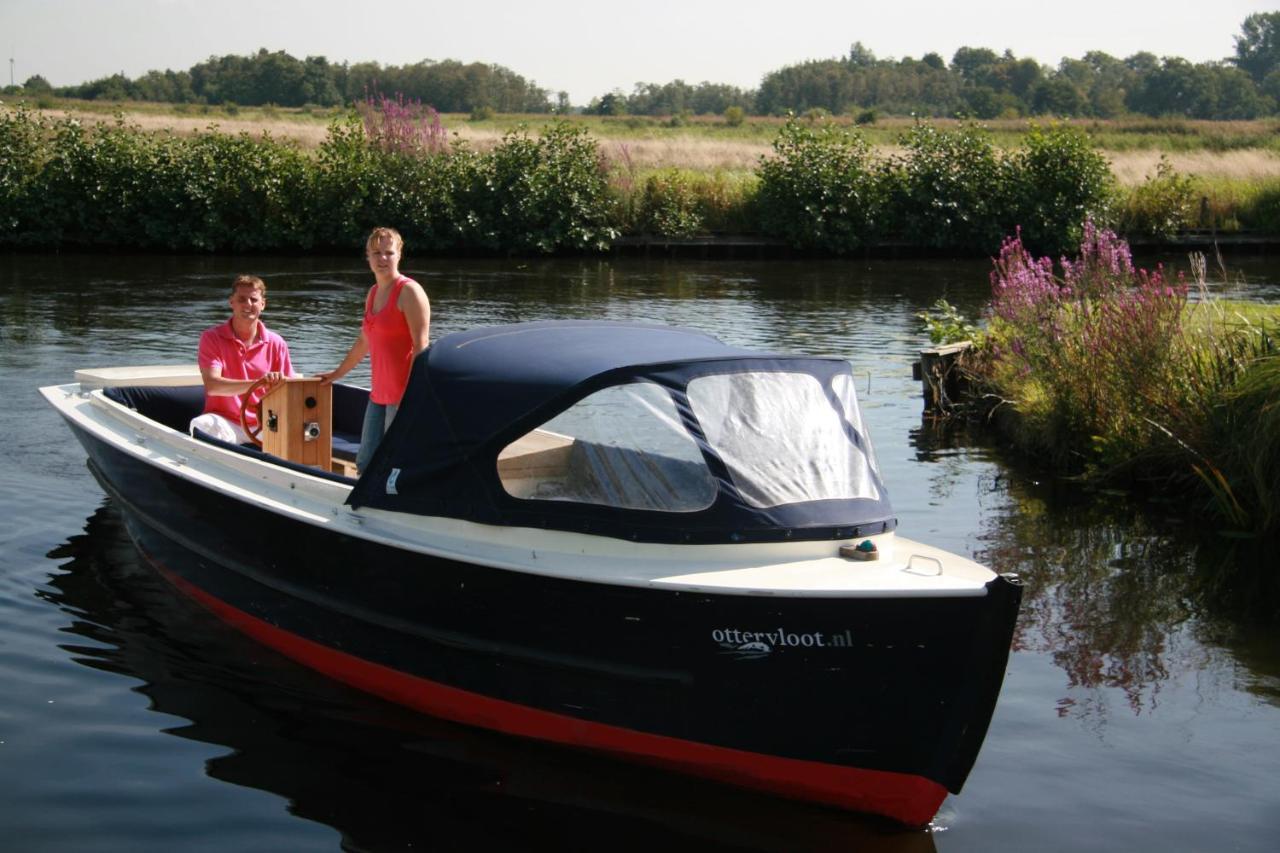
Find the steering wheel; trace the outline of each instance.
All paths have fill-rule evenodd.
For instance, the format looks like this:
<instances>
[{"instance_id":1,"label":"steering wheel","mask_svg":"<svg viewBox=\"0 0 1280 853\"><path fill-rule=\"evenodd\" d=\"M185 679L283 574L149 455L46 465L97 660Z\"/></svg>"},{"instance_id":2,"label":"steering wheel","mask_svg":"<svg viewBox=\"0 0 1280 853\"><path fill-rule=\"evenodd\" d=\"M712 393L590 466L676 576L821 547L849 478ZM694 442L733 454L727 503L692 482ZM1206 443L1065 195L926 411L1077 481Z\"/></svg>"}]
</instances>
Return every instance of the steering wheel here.
<instances>
[{"instance_id":1,"label":"steering wheel","mask_svg":"<svg viewBox=\"0 0 1280 853\"><path fill-rule=\"evenodd\" d=\"M254 382L250 387L241 397L241 406L240 423L243 430L252 443L259 447L262 446L261 436L262 426L262 411L261 400L253 401L253 396L258 389L268 384L268 378L264 376ZM251 427L247 417L251 404L256 416L256 423Z\"/></svg>"}]
</instances>

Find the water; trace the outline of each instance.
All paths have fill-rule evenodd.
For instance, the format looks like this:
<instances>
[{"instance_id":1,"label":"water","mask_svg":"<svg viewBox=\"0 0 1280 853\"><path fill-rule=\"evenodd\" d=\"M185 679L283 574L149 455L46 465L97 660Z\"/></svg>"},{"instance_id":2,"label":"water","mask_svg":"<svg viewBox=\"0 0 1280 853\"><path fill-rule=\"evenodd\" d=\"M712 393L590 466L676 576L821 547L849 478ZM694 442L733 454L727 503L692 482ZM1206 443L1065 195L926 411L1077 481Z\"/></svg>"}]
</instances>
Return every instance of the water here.
<instances>
[{"instance_id":1,"label":"water","mask_svg":"<svg viewBox=\"0 0 1280 853\"><path fill-rule=\"evenodd\" d=\"M76 367L191 362L200 329L226 317L226 288L235 272L252 271L269 282L266 322L288 339L299 370L335 367L352 340L368 274L357 258L193 258L33 255L0 257L0 429L7 436L0 490L0 847L21 851L538 849L863 850L903 851L1274 850L1280 835L1280 630L1241 623L1196 603L1191 548L1204 545L1178 507L1116 495L1082 495L1007 465L982 441L940 434L922 425L920 391L910 378L913 353L925 343L914 316L942 296L971 314L986 296L986 262L682 262L634 260L408 261L405 266L432 296L434 336L479 324L555 317L643 319L697 326L736 344L848 357L903 533L1023 575L1028 585L1015 649L991 731L963 793L946 801L931 831L914 831L418 717L324 680L233 633L159 580L132 550L116 508L101 494L68 430L34 393L38 386L69 381ZM1229 257L1231 296L1280 300L1280 261Z\"/></svg>"}]
</instances>

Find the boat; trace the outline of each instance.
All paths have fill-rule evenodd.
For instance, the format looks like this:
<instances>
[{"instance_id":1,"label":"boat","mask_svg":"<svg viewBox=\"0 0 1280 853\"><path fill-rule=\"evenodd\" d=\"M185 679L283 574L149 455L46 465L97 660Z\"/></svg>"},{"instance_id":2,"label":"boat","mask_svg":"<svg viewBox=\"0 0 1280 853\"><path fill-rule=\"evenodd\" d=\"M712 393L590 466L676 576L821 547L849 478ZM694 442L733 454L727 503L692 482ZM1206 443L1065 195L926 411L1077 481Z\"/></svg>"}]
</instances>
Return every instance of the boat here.
<instances>
[{"instance_id":1,"label":"boat","mask_svg":"<svg viewBox=\"0 0 1280 853\"><path fill-rule=\"evenodd\" d=\"M926 826L949 793L959 793L984 741L1003 680L1022 591L1018 582L959 555L901 537L845 359L740 349L694 329L607 321L545 321L478 328L444 336L415 359L401 408L364 472L350 466L368 391L301 378L280 384L263 400L262 447L230 444L186 429L204 403L199 374L192 365L114 367L78 370L75 382L39 389L85 448L92 473L116 505L139 552L171 583L245 634L335 679L433 717L569 746L787 797Z\"/></svg>"}]
</instances>

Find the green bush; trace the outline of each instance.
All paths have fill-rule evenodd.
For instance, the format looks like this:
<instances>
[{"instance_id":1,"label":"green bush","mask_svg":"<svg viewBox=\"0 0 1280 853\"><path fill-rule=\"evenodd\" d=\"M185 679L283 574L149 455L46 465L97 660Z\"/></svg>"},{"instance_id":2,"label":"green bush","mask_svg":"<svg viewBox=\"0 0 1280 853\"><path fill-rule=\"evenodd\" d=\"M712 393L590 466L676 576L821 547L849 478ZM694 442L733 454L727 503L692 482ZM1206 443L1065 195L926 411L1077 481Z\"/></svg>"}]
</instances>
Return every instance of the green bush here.
<instances>
[{"instance_id":1,"label":"green bush","mask_svg":"<svg viewBox=\"0 0 1280 853\"><path fill-rule=\"evenodd\" d=\"M280 248L307 248L314 242L312 218L316 213L312 199L312 171L309 159L294 146L276 142L265 134L258 140L244 134L234 136L204 132L192 138L181 161L173 163L175 182L188 208L186 216L192 227L191 240L198 248L212 250L255 251Z\"/></svg>"},{"instance_id":2,"label":"green bush","mask_svg":"<svg viewBox=\"0 0 1280 853\"><path fill-rule=\"evenodd\" d=\"M789 118L774 143L774 156L762 159L759 169L761 230L799 247L851 252L892 234L912 245L990 252L997 249L1002 235L1020 225L1023 242L1039 251L1060 252L1079 243L1086 219L1107 221L1114 184L1108 165L1082 133L1065 127L1031 128L1018 151L1001 155L985 132L971 125L947 132L921 123L901 139L905 153L878 164L861 134L832 126L810 127Z\"/></svg>"},{"instance_id":3,"label":"green bush","mask_svg":"<svg viewBox=\"0 0 1280 853\"><path fill-rule=\"evenodd\" d=\"M0 245L20 243L33 227L30 203L33 196L33 185L38 177L49 154L44 138L48 131L42 119L32 115L25 107L19 107L15 112L0 111Z\"/></svg>"},{"instance_id":4,"label":"green bush","mask_svg":"<svg viewBox=\"0 0 1280 853\"><path fill-rule=\"evenodd\" d=\"M320 241L330 245L359 249L371 227L392 223L416 249L445 249L464 245L465 212L460 212L457 201L476 178L475 154L457 143L448 151L432 154L410 151L389 150L369 144L361 121L353 116L331 124L325 141L321 145L315 169L316 201L319 211Z\"/></svg>"},{"instance_id":5,"label":"green bush","mask_svg":"<svg viewBox=\"0 0 1280 853\"><path fill-rule=\"evenodd\" d=\"M915 316L920 319L932 343L939 345L951 344L966 341L979 341L982 335L980 329L944 298L939 298L928 311L918 312Z\"/></svg>"},{"instance_id":6,"label":"green bush","mask_svg":"<svg viewBox=\"0 0 1280 853\"><path fill-rule=\"evenodd\" d=\"M1114 178L1104 157L1093 148L1086 134L1074 128L1056 124L1046 128L1033 125L1024 138L1022 147L1009 157L1012 169L1009 193L1014 221L1021 227L1022 240L1029 248L1043 253L1060 254L1079 245L1083 237L1083 224L1087 221L1110 222L1110 206L1114 191Z\"/></svg>"},{"instance_id":7,"label":"green bush","mask_svg":"<svg viewBox=\"0 0 1280 853\"><path fill-rule=\"evenodd\" d=\"M1280 234L1280 185L1273 184L1263 187L1258 191L1246 210L1241 211L1240 215L1242 219L1246 220L1248 227L1271 234Z\"/></svg>"},{"instance_id":8,"label":"green bush","mask_svg":"<svg viewBox=\"0 0 1280 853\"><path fill-rule=\"evenodd\" d=\"M1116 222L1118 231L1131 237L1140 236L1168 239L1175 237L1180 231L1196 223L1197 197L1195 182L1190 178L1177 173L1163 154L1154 176L1149 176L1145 182L1124 194L1116 204Z\"/></svg>"},{"instance_id":9,"label":"green bush","mask_svg":"<svg viewBox=\"0 0 1280 853\"><path fill-rule=\"evenodd\" d=\"M885 184L880 170L871 158L870 147L861 135L831 126L807 127L793 117L788 119L773 145L774 156L763 158L758 171L760 177L759 200L762 231L801 248L816 248L836 252L854 251L873 242L880 232L885 205Z\"/></svg>"},{"instance_id":10,"label":"green bush","mask_svg":"<svg viewBox=\"0 0 1280 853\"><path fill-rule=\"evenodd\" d=\"M699 209L699 195L693 179L687 174L674 169L669 169L646 178L641 196L637 225L640 231L666 237L687 237L696 233L703 227L703 218Z\"/></svg>"},{"instance_id":11,"label":"green bush","mask_svg":"<svg viewBox=\"0 0 1280 853\"><path fill-rule=\"evenodd\" d=\"M726 124L730 127L739 127L745 122L745 112L741 106L728 106L723 113L723 118Z\"/></svg>"},{"instance_id":12,"label":"green bush","mask_svg":"<svg viewBox=\"0 0 1280 853\"><path fill-rule=\"evenodd\" d=\"M1107 214L1113 185L1105 162L1076 130L1032 128L1020 148L1001 156L984 130L971 126L945 132L921 123L901 138L902 154L878 161L860 131L789 119L752 175L668 171L644 180L629 163L610 188L597 147L580 125L554 124L537 139L517 130L491 151L477 152L456 141L398 152L377 144L354 115L334 122L319 149L311 153L269 136L228 135L213 129L189 137L143 132L121 120L100 126L70 118L53 120L20 109L0 114L0 245L97 246L209 251L295 249L319 246L358 249L372 225L393 223L420 248L476 247L518 252L603 249L622 226L671 237L703 232L758 232L802 248L851 253L889 237L917 245L991 253L998 236L1020 226L1025 243L1042 252L1058 252L1079 235L1084 216ZM1164 170L1114 208L1130 233L1169 234L1191 197L1189 180ZM1223 192L1204 186L1215 225L1280 231L1280 191L1262 182L1223 200L1229 220L1212 203Z\"/></svg>"},{"instance_id":13,"label":"green bush","mask_svg":"<svg viewBox=\"0 0 1280 853\"><path fill-rule=\"evenodd\" d=\"M119 120L115 125L96 128L92 134L76 120L60 120L48 128L49 154L38 174L29 182L29 214L27 240L54 245L91 246L131 245L138 237L137 209L153 188L151 177L155 151L145 138L133 132Z\"/></svg>"},{"instance_id":14,"label":"green bush","mask_svg":"<svg viewBox=\"0 0 1280 853\"><path fill-rule=\"evenodd\" d=\"M296 148L272 141L210 132L183 139L167 134L145 134L121 121L89 131L74 120L64 120L51 128L51 154L31 186L32 218L27 237L57 245L212 250L250 250L309 246L311 206L307 160Z\"/></svg>"},{"instance_id":15,"label":"green bush","mask_svg":"<svg viewBox=\"0 0 1280 853\"><path fill-rule=\"evenodd\" d=\"M475 170L459 202L466 215L462 230L469 244L508 251L552 251L559 248L604 250L618 233L613 225L605 170L597 146L583 127L555 121L535 140L522 129L509 133L491 153L475 160Z\"/></svg>"},{"instance_id":16,"label":"green bush","mask_svg":"<svg viewBox=\"0 0 1280 853\"><path fill-rule=\"evenodd\" d=\"M579 129L556 125L536 140L513 133L491 153L477 154L459 143L440 153L386 151L369 142L358 117L335 122L315 156L269 137L234 136L211 131L188 137L146 133L124 123L88 128L71 118L50 122L21 110L0 115L0 244L217 251L247 251L327 247L358 248L372 225L394 224L419 248L475 246L515 251L604 248L617 233L610 222L611 202L595 143Z\"/></svg>"},{"instance_id":17,"label":"green bush","mask_svg":"<svg viewBox=\"0 0 1280 853\"><path fill-rule=\"evenodd\" d=\"M994 253L1012 225L1008 208L1009 189L1013 177L1008 163L997 151L989 135L971 124L952 131L944 131L920 122L899 140L905 153L894 160L892 176L893 220L902 237L911 244L934 247L976 249Z\"/></svg>"}]
</instances>

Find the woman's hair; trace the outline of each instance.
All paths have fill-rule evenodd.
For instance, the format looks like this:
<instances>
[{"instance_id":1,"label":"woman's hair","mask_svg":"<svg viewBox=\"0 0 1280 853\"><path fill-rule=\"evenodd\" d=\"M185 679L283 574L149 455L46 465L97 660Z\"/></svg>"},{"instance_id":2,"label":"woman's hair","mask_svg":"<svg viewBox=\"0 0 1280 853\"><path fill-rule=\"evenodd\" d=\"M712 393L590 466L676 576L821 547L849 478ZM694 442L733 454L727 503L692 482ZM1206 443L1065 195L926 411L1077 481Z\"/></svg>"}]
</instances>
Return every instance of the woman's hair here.
<instances>
[{"instance_id":1,"label":"woman's hair","mask_svg":"<svg viewBox=\"0 0 1280 853\"><path fill-rule=\"evenodd\" d=\"M232 285L231 292L233 296L239 288L244 287L252 288L265 298L267 287L264 281L260 277L244 274L237 276L234 280Z\"/></svg>"},{"instance_id":2,"label":"woman's hair","mask_svg":"<svg viewBox=\"0 0 1280 853\"><path fill-rule=\"evenodd\" d=\"M388 227L376 227L371 232L366 243L366 254L372 251L381 240L386 239L390 239L395 246L398 252L402 252L404 244L402 236L396 229Z\"/></svg>"}]
</instances>

